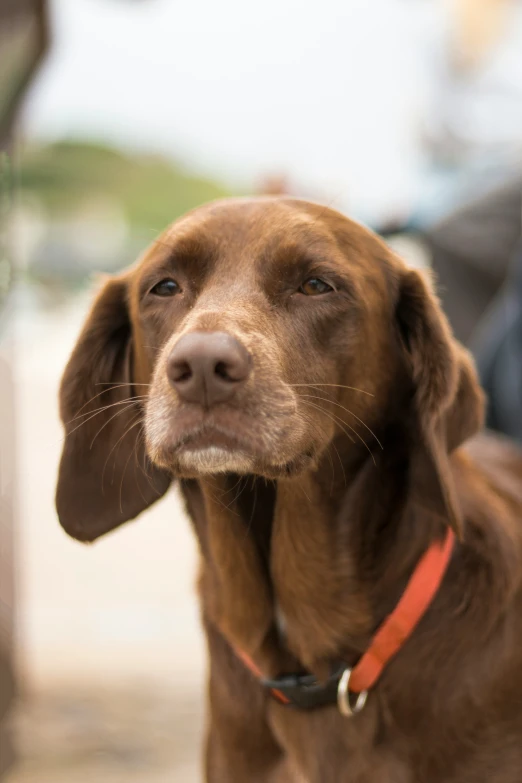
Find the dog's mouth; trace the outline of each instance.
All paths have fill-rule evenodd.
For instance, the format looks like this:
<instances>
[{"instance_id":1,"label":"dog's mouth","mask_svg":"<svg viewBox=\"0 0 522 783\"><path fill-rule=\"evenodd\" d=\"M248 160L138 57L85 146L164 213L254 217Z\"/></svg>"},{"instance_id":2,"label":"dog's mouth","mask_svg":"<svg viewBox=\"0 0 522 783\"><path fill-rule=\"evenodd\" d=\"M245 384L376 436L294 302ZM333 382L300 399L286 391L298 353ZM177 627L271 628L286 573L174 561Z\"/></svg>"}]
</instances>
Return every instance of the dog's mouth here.
<instances>
[{"instance_id":1,"label":"dog's mouth","mask_svg":"<svg viewBox=\"0 0 522 783\"><path fill-rule=\"evenodd\" d=\"M185 434L171 450L172 455L183 469L194 470L198 473L233 472L243 472L249 469L259 455L256 454L252 444L238 434L227 431L214 425L205 424Z\"/></svg>"},{"instance_id":2,"label":"dog's mouth","mask_svg":"<svg viewBox=\"0 0 522 783\"><path fill-rule=\"evenodd\" d=\"M181 477L194 478L204 475L222 473L255 474L270 478L292 475L312 463L317 451L309 444L295 443L293 448L288 448L296 432L290 419L279 422L279 426L269 426L269 422L237 412L228 411L221 416L213 412L204 414L190 411L167 420L163 419L160 438L154 443L153 434L160 428L149 424L147 436L149 454L153 462Z\"/></svg>"},{"instance_id":3,"label":"dog's mouth","mask_svg":"<svg viewBox=\"0 0 522 783\"><path fill-rule=\"evenodd\" d=\"M238 451L248 450L249 446L244 439L237 434L230 432L211 424L203 424L203 425L189 432L180 438L179 442L176 446L176 451L180 452L198 450L214 447L233 452Z\"/></svg>"}]
</instances>

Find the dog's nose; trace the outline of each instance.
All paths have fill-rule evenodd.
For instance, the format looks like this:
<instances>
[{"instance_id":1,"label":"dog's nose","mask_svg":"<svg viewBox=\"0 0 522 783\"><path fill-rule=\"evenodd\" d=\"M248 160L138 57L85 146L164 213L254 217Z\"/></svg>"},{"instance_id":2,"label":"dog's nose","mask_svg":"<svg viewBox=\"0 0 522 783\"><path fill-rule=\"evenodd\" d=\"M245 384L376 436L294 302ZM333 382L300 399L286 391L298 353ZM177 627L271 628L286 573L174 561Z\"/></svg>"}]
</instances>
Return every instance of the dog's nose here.
<instances>
[{"instance_id":1,"label":"dog's nose","mask_svg":"<svg viewBox=\"0 0 522 783\"><path fill-rule=\"evenodd\" d=\"M228 401L248 378L251 370L251 360L248 351L236 338L229 334L221 332L192 332L181 337L172 350L167 361L167 375L172 386L184 401L197 403L210 408L213 404Z\"/></svg>"}]
</instances>

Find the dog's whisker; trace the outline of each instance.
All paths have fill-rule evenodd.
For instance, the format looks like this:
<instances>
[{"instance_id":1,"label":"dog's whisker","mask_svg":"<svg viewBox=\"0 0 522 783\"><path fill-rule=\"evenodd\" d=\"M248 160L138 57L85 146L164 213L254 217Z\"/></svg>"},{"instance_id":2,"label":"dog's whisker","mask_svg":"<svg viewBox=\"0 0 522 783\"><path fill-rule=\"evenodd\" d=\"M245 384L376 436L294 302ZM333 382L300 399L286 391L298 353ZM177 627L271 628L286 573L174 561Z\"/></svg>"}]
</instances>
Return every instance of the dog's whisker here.
<instances>
[{"instance_id":1,"label":"dog's whisker","mask_svg":"<svg viewBox=\"0 0 522 783\"><path fill-rule=\"evenodd\" d=\"M137 424L142 424L143 420L141 415L142 414L138 412L136 417L129 426L119 439L115 445L116 447L116 451L114 455L116 461L118 454L119 449L124 438Z\"/></svg>"},{"instance_id":2,"label":"dog's whisker","mask_svg":"<svg viewBox=\"0 0 522 783\"><path fill-rule=\"evenodd\" d=\"M332 421L336 424L343 421L330 412L325 410L321 407L309 401L310 400L303 399L303 404L307 405L318 411L328 417ZM350 434L343 429L341 424L341 428L345 434L349 439L353 443L355 443L354 439L352 438ZM346 426L350 426L347 423Z\"/></svg>"},{"instance_id":3,"label":"dog's whisker","mask_svg":"<svg viewBox=\"0 0 522 783\"><path fill-rule=\"evenodd\" d=\"M223 509L232 513L239 517L238 512L233 508L229 508L215 495L209 482L202 478L199 479L207 488L210 495L212 499L220 505Z\"/></svg>"},{"instance_id":4,"label":"dog's whisker","mask_svg":"<svg viewBox=\"0 0 522 783\"><path fill-rule=\"evenodd\" d=\"M331 497L333 493L333 489L335 481L335 472L333 464L333 460L328 447L325 451L326 456L327 455L329 462L331 471L332 479L331 477L330 492L330 497Z\"/></svg>"},{"instance_id":5,"label":"dog's whisker","mask_svg":"<svg viewBox=\"0 0 522 783\"><path fill-rule=\"evenodd\" d=\"M382 450L385 450L381 442L377 436L369 426L355 414L344 406L332 400L325 398L315 396L307 395L301 395L302 398L309 396L314 399L323 401L336 406L342 409L359 421L368 431L374 438Z\"/></svg>"},{"instance_id":6,"label":"dog's whisker","mask_svg":"<svg viewBox=\"0 0 522 783\"><path fill-rule=\"evenodd\" d=\"M304 488L301 484L302 483L298 483L298 485L300 489L303 493L305 497L311 506L311 501Z\"/></svg>"},{"instance_id":7,"label":"dog's whisker","mask_svg":"<svg viewBox=\"0 0 522 783\"><path fill-rule=\"evenodd\" d=\"M345 469L339 451L336 446L332 440L328 445L325 451L326 455L328 456L331 467L332 473L332 488L335 481L335 469L334 469L332 457L330 453L330 448L334 449L338 460L343 477L344 486L347 487L347 479ZM306 417L306 419L313 429L314 429L320 433L320 429L315 421L312 420L311 417ZM348 436L353 443L355 441L349 436Z\"/></svg>"},{"instance_id":8,"label":"dog's whisker","mask_svg":"<svg viewBox=\"0 0 522 783\"><path fill-rule=\"evenodd\" d=\"M109 389L105 389L102 393L124 386L145 386L149 387L153 384L149 383L143 383L131 381L127 381L125 382L116 382L116 385L113 385L113 382L98 382L93 385L98 386L109 386Z\"/></svg>"},{"instance_id":9,"label":"dog's whisker","mask_svg":"<svg viewBox=\"0 0 522 783\"><path fill-rule=\"evenodd\" d=\"M135 440L134 447L132 451L134 455L134 474L135 484L142 499L146 507L147 505L147 501L141 489L138 475L137 474L137 469L139 465L138 454L138 446L140 439L141 432Z\"/></svg>"},{"instance_id":10,"label":"dog's whisker","mask_svg":"<svg viewBox=\"0 0 522 783\"><path fill-rule=\"evenodd\" d=\"M72 419L64 423L68 425L76 421L81 418L90 417L94 417L94 415L98 414L115 406L128 404L145 399L147 397L141 395L125 398L125 399L96 408L77 415Z\"/></svg>"},{"instance_id":11,"label":"dog's whisker","mask_svg":"<svg viewBox=\"0 0 522 783\"><path fill-rule=\"evenodd\" d=\"M311 405L324 414L330 416L330 418L340 426L344 425L350 429L359 440L365 447L370 455L375 466L376 465L376 461L372 451L366 442L358 432L348 423L335 414L329 411L325 411L323 408L312 403L307 400L303 399L303 403L306 404ZM348 437L350 437L347 432L343 430ZM354 442L352 438L349 439Z\"/></svg>"},{"instance_id":12,"label":"dog's whisker","mask_svg":"<svg viewBox=\"0 0 522 783\"><path fill-rule=\"evenodd\" d=\"M334 449L337 455L342 472L345 487L347 487L347 479L346 474L343 463L338 450L334 443L332 442L331 442L328 447L329 450L330 446Z\"/></svg>"},{"instance_id":13,"label":"dog's whisker","mask_svg":"<svg viewBox=\"0 0 522 783\"><path fill-rule=\"evenodd\" d=\"M88 400L78 409L77 414L78 414L91 402L95 399L108 392L112 390L124 387L128 387L130 385L128 382L122 383L118 382L115 386L112 381L111 384L107 384L95 383L94 386L103 385L110 385L110 388L103 390L92 397Z\"/></svg>"},{"instance_id":14,"label":"dog's whisker","mask_svg":"<svg viewBox=\"0 0 522 783\"><path fill-rule=\"evenodd\" d=\"M365 390L356 387L348 386L340 384L324 383L320 383L308 384L304 383L288 384L287 382L286 386L291 387L308 387L312 388L319 387L330 387L339 388L356 391L365 394L374 398L373 394Z\"/></svg>"},{"instance_id":15,"label":"dog's whisker","mask_svg":"<svg viewBox=\"0 0 522 783\"><path fill-rule=\"evenodd\" d=\"M122 499L123 484L124 480L126 471L131 457L133 453L133 450L130 450L125 464L120 483L119 494L119 503L120 513L123 514ZM124 435L128 434L140 421L135 421L133 425L128 429Z\"/></svg>"},{"instance_id":16,"label":"dog's whisker","mask_svg":"<svg viewBox=\"0 0 522 783\"><path fill-rule=\"evenodd\" d=\"M301 418L302 420L308 428L320 434L320 431L316 421L315 421L305 412L301 412ZM335 480L335 471L332 458L328 446L325 451L326 456L328 457L331 469L332 478L331 483L330 496L332 493ZM344 475L344 468L341 461L341 468ZM337 453L338 457L339 457L338 451ZM346 477L345 482L346 484Z\"/></svg>"},{"instance_id":17,"label":"dog's whisker","mask_svg":"<svg viewBox=\"0 0 522 783\"><path fill-rule=\"evenodd\" d=\"M149 460L146 450L145 445L145 436L143 428L138 435L136 440L135 447L136 455L139 444L143 444L143 452L144 456L143 461L143 466L137 458L137 462L143 474L147 480L152 490L158 494L158 490L152 482L152 477L146 469L147 463Z\"/></svg>"},{"instance_id":18,"label":"dog's whisker","mask_svg":"<svg viewBox=\"0 0 522 783\"><path fill-rule=\"evenodd\" d=\"M132 430L134 426L141 422L141 413L139 413L137 417L130 426L126 429L122 435L116 442L112 447L105 461L102 473L102 491L104 484L104 477L107 464L111 456L126 435ZM116 455L115 453L114 467L115 469L116 461Z\"/></svg>"},{"instance_id":19,"label":"dog's whisker","mask_svg":"<svg viewBox=\"0 0 522 783\"><path fill-rule=\"evenodd\" d=\"M242 478L240 475L237 481L232 487L228 489L224 489L222 492L223 497L228 494L234 491L241 482Z\"/></svg>"},{"instance_id":20,"label":"dog's whisker","mask_svg":"<svg viewBox=\"0 0 522 783\"><path fill-rule=\"evenodd\" d=\"M103 429L109 425L111 421L117 417L127 412L127 411L130 406L126 406L128 407L119 410L110 417L98 430L94 436L89 447L89 450L92 450L94 443L99 435L103 430Z\"/></svg>"},{"instance_id":21,"label":"dog's whisker","mask_svg":"<svg viewBox=\"0 0 522 783\"><path fill-rule=\"evenodd\" d=\"M237 501L246 488L246 483L245 481L243 487L240 487L240 488L237 494L234 498L225 508L229 509L234 505L235 505ZM240 481L238 483L240 484L243 477L240 477Z\"/></svg>"},{"instance_id":22,"label":"dog's whisker","mask_svg":"<svg viewBox=\"0 0 522 783\"><path fill-rule=\"evenodd\" d=\"M84 418L78 425L69 432L66 433L67 436L71 435L79 429L90 421L104 412L111 407L113 407L113 403L112 405L102 407L94 412L93 413L89 412L87 413L88 418ZM121 402L130 407L134 404L134 400L126 400Z\"/></svg>"}]
</instances>

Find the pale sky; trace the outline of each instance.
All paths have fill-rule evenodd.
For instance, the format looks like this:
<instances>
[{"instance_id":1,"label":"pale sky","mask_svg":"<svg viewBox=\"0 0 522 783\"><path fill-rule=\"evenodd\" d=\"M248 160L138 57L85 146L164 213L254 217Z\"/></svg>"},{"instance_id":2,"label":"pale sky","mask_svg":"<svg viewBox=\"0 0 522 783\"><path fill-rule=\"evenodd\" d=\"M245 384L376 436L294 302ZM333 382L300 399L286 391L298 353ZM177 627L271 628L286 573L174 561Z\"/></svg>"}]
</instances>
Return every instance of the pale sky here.
<instances>
[{"instance_id":1,"label":"pale sky","mask_svg":"<svg viewBox=\"0 0 522 783\"><path fill-rule=\"evenodd\" d=\"M343 209L356 208L360 216L385 213L390 204L406 202L411 192L416 155L417 119L425 84L419 57L422 23L418 12L424 0L263 0L153 0L127 3L116 0L55 0L51 3L54 28L54 47L33 88L24 114L25 135L49 139L71 136L92 137L142 149L164 152L197 171L245 186L269 172L284 172L309 193Z\"/></svg>"}]
</instances>

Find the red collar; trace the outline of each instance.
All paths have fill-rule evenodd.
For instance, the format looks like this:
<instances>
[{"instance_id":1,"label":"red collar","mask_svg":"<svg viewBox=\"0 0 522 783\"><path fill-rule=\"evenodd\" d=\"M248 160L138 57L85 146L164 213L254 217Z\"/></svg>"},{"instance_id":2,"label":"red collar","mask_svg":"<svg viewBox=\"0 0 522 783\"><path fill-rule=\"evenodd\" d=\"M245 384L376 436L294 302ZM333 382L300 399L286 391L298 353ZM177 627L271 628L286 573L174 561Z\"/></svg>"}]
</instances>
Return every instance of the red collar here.
<instances>
[{"instance_id":1,"label":"red collar","mask_svg":"<svg viewBox=\"0 0 522 783\"><path fill-rule=\"evenodd\" d=\"M284 704L305 708L319 706L337 700L340 710L346 715L352 715L364 706L367 693L376 683L387 665L411 635L431 604L444 578L454 546L455 536L452 530L448 528L445 539L432 543L419 561L396 607L380 626L367 649L353 669L345 668L335 674L323 685L317 683L311 675L297 675L285 676L272 680L266 680L252 659L241 651L237 651L238 656L255 676L259 678L277 700ZM354 708L350 706L348 692L359 695ZM303 689L308 691L303 699Z\"/></svg>"},{"instance_id":2,"label":"red collar","mask_svg":"<svg viewBox=\"0 0 522 783\"><path fill-rule=\"evenodd\" d=\"M434 542L420 559L396 607L384 621L373 638L369 648L353 669L350 678L350 691L354 693L370 690L380 677L385 667L411 635L432 602L441 584L449 563L454 544L455 535L449 527L444 542Z\"/></svg>"}]
</instances>

